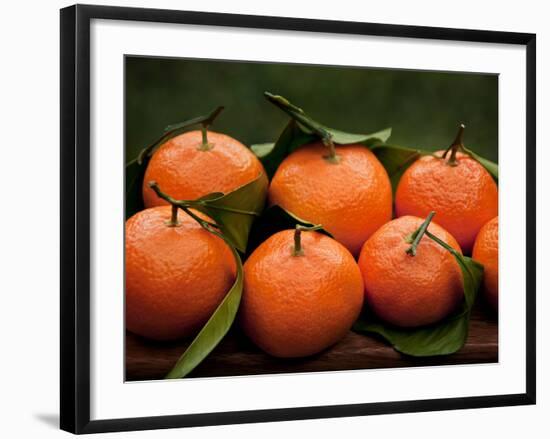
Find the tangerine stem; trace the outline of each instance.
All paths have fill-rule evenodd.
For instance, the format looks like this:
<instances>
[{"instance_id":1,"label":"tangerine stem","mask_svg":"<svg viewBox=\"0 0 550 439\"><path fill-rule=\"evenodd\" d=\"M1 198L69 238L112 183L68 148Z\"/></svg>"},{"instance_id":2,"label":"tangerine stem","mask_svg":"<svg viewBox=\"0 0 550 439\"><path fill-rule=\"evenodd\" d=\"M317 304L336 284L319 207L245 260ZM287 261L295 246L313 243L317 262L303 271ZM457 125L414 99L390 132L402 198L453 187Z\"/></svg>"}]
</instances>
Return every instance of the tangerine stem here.
<instances>
[{"instance_id":1,"label":"tangerine stem","mask_svg":"<svg viewBox=\"0 0 550 439\"><path fill-rule=\"evenodd\" d=\"M172 203L171 209L172 207L171 214L171 219L166 222L167 226L172 227L176 227L180 225L178 220L177 215L178 206L173 204Z\"/></svg>"},{"instance_id":2,"label":"tangerine stem","mask_svg":"<svg viewBox=\"0 0 550 439\"><path fill-rule=\"evenodd\" d=\"M202 142L199 148L202 151L207 151L211 149L212 149L213 145L208 142L207 132L208 124L204 123L201 126Z\"/></svg>"},{"instance_id":3,"label":"tangerine stem","mask_svg":"<svg viewBox=\"0 0 550 439\"><path fill-rule=\"evenodd\" d=\"M448 165L453 166L457 166L458 162L456 156L458 151L464 151L464 147L463 140L465 125L460 123L457 134L454 141L452 143L447 149L441 157L445 159L450 150L451 154L447 163Z\"/></svg>"},{"instance_id":4,"label":"tangerine stem","mask_svg":"<svg viewBox=\"0 0 550 439\"><path fill-rule=\"evenodd\" d=\"M190 216L194 219L204 228L210 231L213 228L219 229L219 226L216 224L203 219L194 214L189 208L192 207L192 203L185 200L177 200L165 193L159 188L158 184L154 181L149 181L149 187L153 189L157 196L167 201L172 207L172 213L171 220L167 221L166 224L172 227L180 225L177 219L177 209L180 208L186 212Z\"/></svg>"},{"instance_id":5,"label":"tangerine stem","mask_svg":"<svg viewBox=\"0 0 550 439\"><path fill-rule=\"evenodd\" d=\"M322 227L322 225L306 226L301 225L297 223L295 227L294 238L294 245L292 253L293 256L302 256L304 253L303 248L301 244L301 231L311 231L320 230Z\"/></svg>"},{"instance_id":6,"label":"tangerine stem","mask_svg":"<svg viewBox=\"0 0 550 439\"><path fill-rule=\"evenodd\" d=\"M412 256L416 256L417 246L419 245L420 241L426 232L429 225L431 221L435 214L435 211L431 211L425 220L417 230L410 235L409 239L413 239L411 245L406 251L406 253Z\"/></svg>"},{"instance_id":7,"label":"tangerine stem","mask_svg":"<svg viewBox=\"0 0 550 439\"><path fill-rule=\"evenodd\" d=\"M323 138L323 144L328 147L329 152L327 156L323 157L330 163L336 164L340 162L340 156L337 155L335 146L331 136L330 136Z\"/></svg>"}]
</instances>

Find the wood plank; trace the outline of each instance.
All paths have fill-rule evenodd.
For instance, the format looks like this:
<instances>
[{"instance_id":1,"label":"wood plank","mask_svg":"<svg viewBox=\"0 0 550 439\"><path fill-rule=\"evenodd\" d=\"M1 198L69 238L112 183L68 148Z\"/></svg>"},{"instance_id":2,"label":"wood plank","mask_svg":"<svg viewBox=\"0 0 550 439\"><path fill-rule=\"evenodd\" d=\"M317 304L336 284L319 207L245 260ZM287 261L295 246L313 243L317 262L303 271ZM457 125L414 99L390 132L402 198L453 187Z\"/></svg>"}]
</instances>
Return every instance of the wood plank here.
<instances>
[{"instance_id":1,"label":"wood plank","mask_svg":"<svg viewBox=\"0 0 550 439\"><path fill-rule=\"evenodd\" d=\"M249 341L238 328L234 327L216 349L188 377L212 377L283 373L311 372L438 365L448 365L498 362L498 323L495 315L482 304L474 308L467 343L459 352L446 356L419 358L402 355L394 350L382 340L375 337L349 332L345 338L332 347L314 356L298 359L278 359L265 354ZM160 343L147 340L130 333L126 333L126 381L161 379L171 368L188 345L190 340L166 343Z\"/></svg>"}]
</instances>

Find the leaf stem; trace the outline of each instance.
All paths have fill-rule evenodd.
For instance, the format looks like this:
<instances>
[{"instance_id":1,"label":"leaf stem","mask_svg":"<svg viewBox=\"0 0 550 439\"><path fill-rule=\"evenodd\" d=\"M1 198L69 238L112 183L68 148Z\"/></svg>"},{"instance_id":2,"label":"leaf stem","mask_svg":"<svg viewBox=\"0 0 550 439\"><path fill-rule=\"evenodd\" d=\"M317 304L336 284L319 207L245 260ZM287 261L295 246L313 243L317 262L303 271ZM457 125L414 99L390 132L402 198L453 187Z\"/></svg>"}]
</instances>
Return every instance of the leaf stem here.
<instances>
[{"instance_id":1,"label":"leaf stem","mask_svg":"<svg viewBox=\"0 0 550 439\"><path fill-rule=\"evenodd\" d=\"M301 244L301 231L311 231L320 230L322 227L322 225L304 226L300 224L296 224L294 235L294 244L292 252L292 256L302 256L304 253L303 248Z\"/></svg>"},{"instance_id":2,"label":"leaf stem","mask_svg":"<svg viewBox=\"0 0 550 439\"><path fill-rule=\"evenodd\" d=\"M431 211L424 222L422 223L420 227L407 238L407 242L411 242L411 246L406 250L406 253L412 256L416 256L417 248L423 236L427 231L427 229L431 221L435 214L435 211Z\"/></svg>"},{"instance_id":3,"label":"leaf stem","mask_svg":"<svg viewBox=\"0 0 550 439\"><path fill-rule=\"evenodd\" d=\"M172 214L171 219L166 222L167 225L173 227L179 225L177 218L177 209L180 208L200 224L201 226L209 231L212 231L212 228L219 229L218 225L209 221L205 220L194 214L189 208L193 206L185 200L177 200L165 193L159 188L158 184L154 181L150 181L149 185L155 192L158 197L163 199L169 203L172 207Z\"/></svg>"},{"instance_id":4,"label":"leaf stem","mask_svg":"<svg viewBox=\"0 0 550 439\"><path fill-rule=\"evenodd\" d=\"M240 214L246 215L261 216L260 213L256 212L239 209L232 208L224 206L219 206L213 205L203 200L198 201L192 200L179 200L185 203L191 207L199 205L202 206L207 206L210 208L222 211Z\"/></svg>"},{"instance_id":5,"label":"leaf stem","mask_svg":"<svg viewBox=\"0 0 550 439\"><path fill-rule=\"evenodd\" d=\"M158 197L164 199L173 206L176 206L185 210L185 208L192 208L198 206L205 206L211 209L235 213L245 215L260 216L258 212L249 211L211 204L204 200L178 200L163 192L155 181L150 181L149 185L155 192ZM216 228L218 226L214 223L208 223Z\"/></svg>"},{"instance_id":6,"label":"leaf stem","mask_svg":"<svg viewBox=\"0 0 550 439\"><path fill-rule=\"evenodd\" d=\"M446 149L442 157L444 159L445 159L450 150L451 153L447 163L450 166L457 166L458 162L456 156L458 151L464 152L465 149L463 141L465 126L464 124L460 124L457 134L454 140L450 146Z\"/></svg>"},{"instance_id":7,"label":"leaf stem","mask_svg":"<svg viewBox=\"0 0 550 439\"><path fill-rule=\"evenodd\" d=\"M285 98L279 95L275 95L266 91L263 95L272 103L315 134L320 137L324 145L329 148L329 153L324 158L331 163L339 163L340 159L336 152L335 146L332 138L332 134L328 131L320 124L312 119L300 108L292 104Z\"/></svg>"}]
</instances>

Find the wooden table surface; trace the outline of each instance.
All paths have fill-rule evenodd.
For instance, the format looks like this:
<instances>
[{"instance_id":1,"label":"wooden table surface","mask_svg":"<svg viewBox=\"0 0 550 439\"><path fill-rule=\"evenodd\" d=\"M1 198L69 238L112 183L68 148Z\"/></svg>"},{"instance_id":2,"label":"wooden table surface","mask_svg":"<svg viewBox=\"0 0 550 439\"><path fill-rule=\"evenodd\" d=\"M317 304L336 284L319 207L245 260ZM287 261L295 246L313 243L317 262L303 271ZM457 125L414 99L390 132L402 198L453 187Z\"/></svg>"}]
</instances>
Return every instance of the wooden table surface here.
<instances>
[{"instance_id":1,"label":"wooden table surface","mask_svg":"<svg viewBox=\"0 0 550 439\"><path fill-rule=\"evenodd\" d=\"M417 358L400 354L383 341L374 336L358 334L350 331L345 338L332 347L314 356L298 359L277 359L264 353L247 339L235 325L211 354L191 373L188 377L205 377L251 375L273 373L289 373L419 366L428 365L442 365L498 362L498 324L495 314L481 304L474 307L467 343L458 353L446 356ZM184 351L190 340L166 343L152 342L127 332L126 337L126 381L162 379Z\"/></svg>"}]
</instances>

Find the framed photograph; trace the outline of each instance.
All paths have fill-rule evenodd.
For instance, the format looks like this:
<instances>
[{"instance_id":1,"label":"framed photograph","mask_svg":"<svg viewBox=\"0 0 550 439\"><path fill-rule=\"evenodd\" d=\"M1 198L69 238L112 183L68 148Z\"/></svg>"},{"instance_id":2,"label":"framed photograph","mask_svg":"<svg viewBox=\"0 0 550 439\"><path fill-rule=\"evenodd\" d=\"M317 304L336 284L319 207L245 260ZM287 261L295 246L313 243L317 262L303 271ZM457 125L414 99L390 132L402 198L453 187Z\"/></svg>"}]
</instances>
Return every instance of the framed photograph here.
<instances>
[{"instance_id":1,"label":"framed photograph","mask_svg":"<svg viewBox=\"0 0 550 439\"><path fill-rule=\"evenodd\" d=\"M179 11L78 5L61 9L61 428L74 433L85 433L535 404L535 34Z\"/></svg>"}]
</instances>

